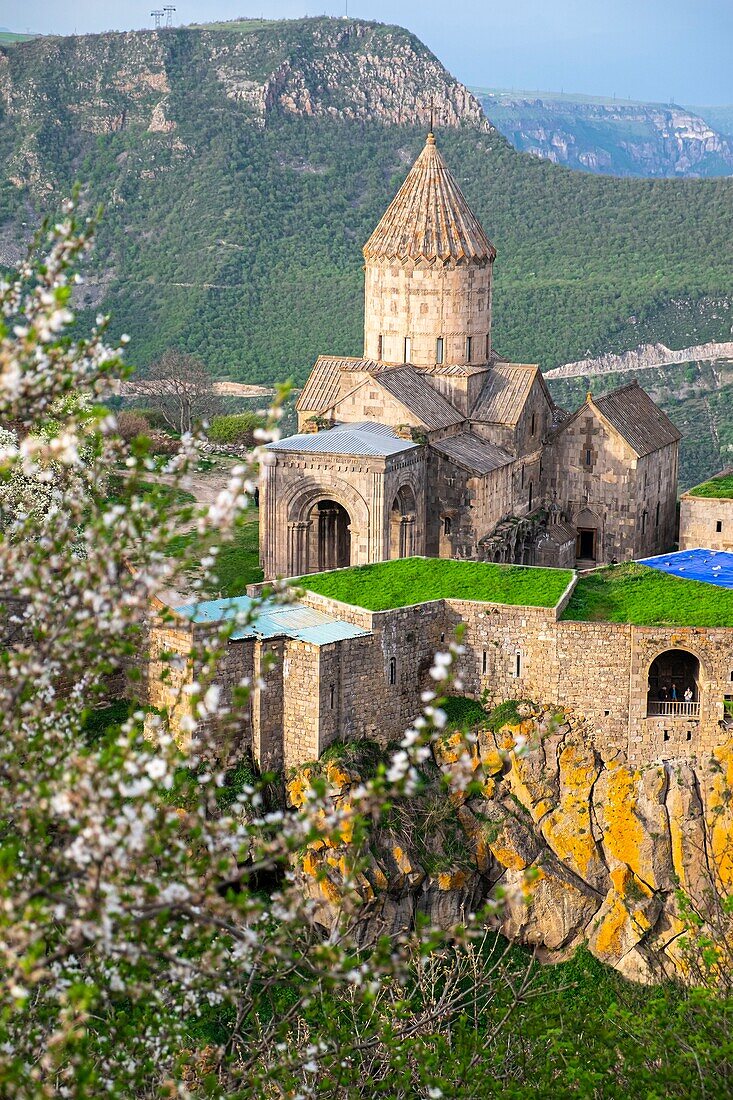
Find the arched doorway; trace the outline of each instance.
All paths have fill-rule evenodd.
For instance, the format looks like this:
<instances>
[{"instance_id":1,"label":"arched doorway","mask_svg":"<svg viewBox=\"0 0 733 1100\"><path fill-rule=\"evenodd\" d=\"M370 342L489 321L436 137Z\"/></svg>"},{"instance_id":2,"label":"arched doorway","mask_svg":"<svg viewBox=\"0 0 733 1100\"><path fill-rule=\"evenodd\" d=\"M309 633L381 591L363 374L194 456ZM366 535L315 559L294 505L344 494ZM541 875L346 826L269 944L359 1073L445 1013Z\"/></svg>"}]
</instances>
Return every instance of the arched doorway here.
<instances>
[{"instance_id":1,"label":"arched doorway","mask_svg":"<svg viewBox=\"0 0 733 1100\"><path fill-rule=\"evenodd\" d=\"M699 716L700 708L699 683L700 677L700 662L695 655L683 650L670 650L662 653L650 664L648 678L647 716L694 717Z\"/></svg>"},{"instance_id":2,"label":"arched doorway","mask_svg":"<svg viewBox=\"0 0 733 1100\"><path fill-rule=\"evenodd\" d=\"M317 569L321 571L345 567L351 565L351 535L349 514L343 506L334 500L320 500L311 511L311 537L315 541L314 552L311 559L317 562Z\"/></svg>"},{"instance_id":3,"label":"arched doorway","mask_svg":"<svg viewBox=\"0 0 733 1100\"><path fill-rule=\"evenodd\" d=\"M403 486L395 496L390 513L390 536L389 559L411 557L415 551L415 523L416 503L414 494L410 486Z\"/></svg>"},{"instance_id":4,"label":"arched doorway","mask_svg":"<svg viewBox=\"0 0 733 1100\"><path fill-rule=\"evenodd\" d=\"M577 561L595 562L602 559L601 536L601 521L591 509L585 508L575 518L574 524L577 531L576 555Z\"/></svg>"}]
</instances>

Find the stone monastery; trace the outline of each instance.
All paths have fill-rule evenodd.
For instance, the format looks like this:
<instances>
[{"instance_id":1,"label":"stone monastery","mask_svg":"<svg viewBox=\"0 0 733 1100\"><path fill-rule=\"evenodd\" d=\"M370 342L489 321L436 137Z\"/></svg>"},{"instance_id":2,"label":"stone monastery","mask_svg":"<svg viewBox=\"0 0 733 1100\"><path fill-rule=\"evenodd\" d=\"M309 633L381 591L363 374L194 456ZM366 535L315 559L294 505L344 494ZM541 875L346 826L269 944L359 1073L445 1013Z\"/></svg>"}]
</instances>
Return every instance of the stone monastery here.
<instances>
[{"instance_id":1,"label":"stone monastery","mask_svg":"<svg viewBox=\"0 0 733 1100\"><path fill-rule=\"evenodd\" d=\"M565 569L525 570L519 599L502 598L503 569L495 570L497 589L481 596L445 594L408 606L369 610L368 593L350 603L306 590L294 604L270 597L256 603L263 586L238 597L177 607L150 630L150 703L184 714L201 641L222 623L236 619L217 673L225 702L243 678L253 686L246 708L237 716L243 745L267 768L286 768L317 758L333 741L370 737L384 743L399 737L420 712L434 654L462 627L465 651L459 668L465 694L493 706L511 699L567 708L581 715L603 759L626 760L634 767L657 760L690 759L730 738L733 729L733 620L725 626L655 626L567 613L584 570L598 563L626 562L663 553L681 579L700 568L716 583L733 588L732 520L725 500L684 498L681 546L709 546L675 565L667 552L674 545L679 434L638 384L593 398L570 416L555 406L537 366L508 363L491 349L491 278L495 252L443 161L432 136L366 246L365 356L360 359L319 358L298 402L299 434L267 445L260 484L261 555L266 580L413 557L478 560ZM537 599L532 577L544 577L553 592ZM397 570L416 565L405 560L376 568ZM466 570L466 562L444 562L452 570Z\"/></svg>"},{"instance_id":2,"label":"stone monastery","mask_svg":"<svg viewBox=\"0 0 733 1100\"><path fill-rule=\"evenodd\" d=\"M261 557L266 579L416 555L546 565L623 561L662 551L674 542L679 432L636 383L587 402L571 416L554 405L538 366L509 363L494 351L491 337L492 271L496 253L429 133L425 147L365 247L365 330L363 358L320 357L297 403L299 434L268 446L261 492Z\"/></svg>"}]
</instances>

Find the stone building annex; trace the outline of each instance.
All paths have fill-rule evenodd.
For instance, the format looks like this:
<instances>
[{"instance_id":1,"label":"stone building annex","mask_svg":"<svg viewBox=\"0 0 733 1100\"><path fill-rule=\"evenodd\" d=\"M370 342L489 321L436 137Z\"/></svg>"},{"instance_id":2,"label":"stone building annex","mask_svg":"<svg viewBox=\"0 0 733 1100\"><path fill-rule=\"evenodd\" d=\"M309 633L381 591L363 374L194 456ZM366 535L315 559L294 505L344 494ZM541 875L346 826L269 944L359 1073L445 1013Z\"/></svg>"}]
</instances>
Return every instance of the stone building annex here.
<instances>
[{"instance_id":1,"label":"stone building annex","mask_svg":"<svg viewBox=\"0 0 733 1100\"><path fill-rule=\"evenodd\" d=\"M496 252L430 136L407 178L365 246L365 329L363 358L319 357L297 403L299 434L270 445L264 461L261 498L261 557L266 579L417 555L560 566L630 560L667 549L674 542L679 432L643 390L635 384L587 401L572 416L555 406L537 366L509 363L493 350L491 334L492 272Z\"/></svg>"}]
</instances>

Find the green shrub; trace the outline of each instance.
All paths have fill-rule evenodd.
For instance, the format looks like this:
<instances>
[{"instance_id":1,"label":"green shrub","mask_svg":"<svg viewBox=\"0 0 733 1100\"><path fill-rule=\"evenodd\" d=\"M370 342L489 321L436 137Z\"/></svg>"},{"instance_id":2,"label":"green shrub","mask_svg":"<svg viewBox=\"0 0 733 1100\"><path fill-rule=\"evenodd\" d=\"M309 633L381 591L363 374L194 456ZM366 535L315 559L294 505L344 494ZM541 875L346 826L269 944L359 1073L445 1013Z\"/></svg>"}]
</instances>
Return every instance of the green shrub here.
<instances>
[{"instance_id":1,"label":"green shrub","mask_svg":"<svg viewBox=\"0 0 733 1100\"><path fill-rule=\"evenodd\" d=\"M262 426L263 422L262 418L253 412L244 412L244 413L216 416L212 418L208 434L211 441L220 443L239 444L250 446L254 440L253 434L255 429Z\"/></svg>"},{"instance_id":2,"label":"green shrub","mask_svg":"<svg viewBox=\"0 0 733 1100\"><path fill-rule=\"evenodd\" d=\"M480 724L485 724L487 720L487 712L479 702L462 696L451 696L446 698L442 708L447 713L447 723L450 728L455 729L468 730Z\"/></svg>"}]
</instances>

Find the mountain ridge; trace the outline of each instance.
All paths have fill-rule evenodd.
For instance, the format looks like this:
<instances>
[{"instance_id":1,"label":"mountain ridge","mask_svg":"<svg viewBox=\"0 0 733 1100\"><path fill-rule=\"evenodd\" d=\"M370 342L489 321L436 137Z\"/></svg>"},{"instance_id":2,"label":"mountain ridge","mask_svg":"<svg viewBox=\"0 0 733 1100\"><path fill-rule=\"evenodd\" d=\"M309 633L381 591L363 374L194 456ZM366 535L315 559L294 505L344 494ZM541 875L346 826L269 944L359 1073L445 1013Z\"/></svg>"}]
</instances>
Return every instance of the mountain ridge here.
<instances>
[{"instance_id":1,"label":"mountain ridge","mask_svg":"<svg viewBox=\"0 0 733 1100\"><path fill-rule=\"evenodd\" d=\"M362 341L363 278L361 250L423 145L431 109L442 153L497 250L494 308L495 347L507 357L548 367L658 341L677 348L730 339L733 310L730 294L733 230L733 180L621 180L582 174L515 152L485 118L476 100L412 34L387 25L317 18L237 30L171 30L30 41L0 52L0 156L11 169L0 186L0 262L12 266L44 212L53 213L76 180L83 180L82 210L106 204L95 252L78 300L81 327L101 309L112 314L112 333L131 332L130 361L142 368L171 346L199 355L215 375L245 382L303 381L318 353L359 354ZM262 90L282 71L269 100Z\"/></svg>"}]
</instances>

